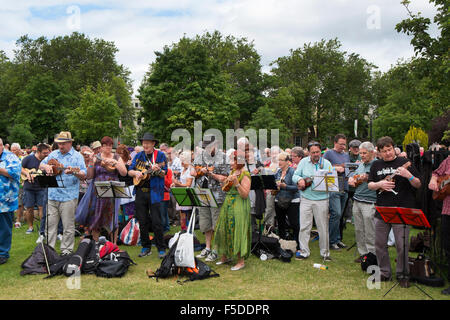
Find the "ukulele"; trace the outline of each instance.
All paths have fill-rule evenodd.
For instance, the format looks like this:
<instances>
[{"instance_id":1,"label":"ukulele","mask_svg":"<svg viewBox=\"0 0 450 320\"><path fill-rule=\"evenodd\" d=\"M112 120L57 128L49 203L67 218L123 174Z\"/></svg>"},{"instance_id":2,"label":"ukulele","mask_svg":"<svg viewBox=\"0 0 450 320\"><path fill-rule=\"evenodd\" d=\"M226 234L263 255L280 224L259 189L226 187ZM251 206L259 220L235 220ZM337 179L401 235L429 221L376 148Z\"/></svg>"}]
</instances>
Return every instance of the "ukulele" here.
<instances>
[{"instance_id":1,"label":"ukulele","mask_svg":"<svg viewBox=\"0 0 450 320\"><path fill-rule=\"evenodd\" d=\"M214 166L208 167L209 166L203 167L205 166L196 165L194 168L196 172L196 177L198 178L203 176L207 173L203 173L202 169L205 168L207 169L209 173L212 173L214 169Z\"/></svg>"},{"instance_id":2,"label":"ukulele","mask_svg":"<svg viewBox=\"0 0 450 320\"><path fill-rule=\"evenodd\" d=\"M58 161L55 159L50 159L47 164L52 167L52 174L56 176L62 174L64 170L68 169L71 171L66 174L72 174L77 173L81 170L80 169L79 167L74 167L68 166L66 167Z\"/></svg>"},{"instance_id":3,"label":"ukulele","mask_svg":"<svg viewBox=\"0 0 450 320\"><path fill-rule=\"evenodd\" d=\"M114 164L110 165L105 163L103 158L102 158L100 153L99 152L96 156L97 159L101 162L101 166L106 169L106 170L110 172L114 172L116 169L116 164Z\"/></svg>"},{"instance_id":4,"label":"ukulele","mask_svg":"<svg viewBox=\"0 0 450 320\"><path fill-rule=\"evenodd\" d=\"M226 192L230 191L234 183L233 178L233 177L237 176L236 177L238 176L235 172L231 174L224 180L222 188L222 191Z\"/></svg>"},{"instance_id":5,"label":"ukulele","mask_svg":"<svg viewBox=\"0 0 450 320\"><path fill-rule=\"evenodd\" d=\"M34 177L39 176L45 175L44 174L41 170L33 168L32 169L24 168L23 168L25 171L26 173L24 173L22 171L21 176L22 181L29 181L31 184ZM31 178L32 179L28 179L28 174L27 176L26 172L27 174L28 172Z\"/></svg>"},{"instance_id":6,"label":"ukulele","mask_svg":"<svg viewBox=\"0 0 450 320\"><path fill-rule=\"evenodd\" d=\"M304 178L305 182L305 187L300 189L302 191L306 190L306 188L310 187L312 185L313 179L310 177L306 177L308 178Z\"/></svg>"},{"instance_id":7,"label":"ukulele","mask_svg":"<svg viewBox=\"0 0 450 320\"><path fill-rule=\"evenodd\" d=\"M353 176L353 178L355 182L355 188L357 187L363 183L368 181L368 175L366 174L357 174Z\"/></svg>"},{"instance_id":8,"label":"ukulele","mask_svg":"<svg viewBox=\"0 0 450 320\"><path fill-rule=\"evenodd\" d=\"M394 170L396 171L390 175L386 176L383 180L389 181L393 181L394 177L398 175L398 170ZM402 167L406 169L410 167L411 166L411 162L407 161L409 162L407 162L400 167ZM394 193L396 195L399 193L393 190L388 190ZM380 193L381 193L385 190L381 190Z\"/></svg>"},{"instance_id":9,"label":"ukulele","mask_svg":"<svg viewBox=\"0 0 450 320\"><path fill-rule=\"evenodd\" d=\"M450 175L446 175L442 176L437 179L437 183L439 191L434 191L432 197L435 200L444 200L449 194L450 196Z\"/></svg>"}]
</instances>

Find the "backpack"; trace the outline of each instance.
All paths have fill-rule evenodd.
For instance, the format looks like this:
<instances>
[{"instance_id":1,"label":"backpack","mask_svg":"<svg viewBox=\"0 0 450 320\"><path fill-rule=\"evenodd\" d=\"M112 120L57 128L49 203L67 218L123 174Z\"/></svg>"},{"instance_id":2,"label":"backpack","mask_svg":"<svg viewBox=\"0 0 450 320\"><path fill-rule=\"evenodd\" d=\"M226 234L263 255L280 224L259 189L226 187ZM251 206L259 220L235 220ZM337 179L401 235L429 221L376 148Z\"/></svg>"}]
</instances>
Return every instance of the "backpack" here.
<instances>
[{"instance_id":1,"label":"backpack","mask_svg":"<svg viewBox=\"0 0 450 320\"><path fill-rule=\"evenodd\" d=\"M51 274L52 270L52 266L56 264L61 261L64 262L64 261L53 248L45 244L42 243L36 246L32 254L21 264L22 270L20 273L23 276L29 274L45 274L49 272L47 265L47 261Z\"/></svg>"},{"instance_id":2,"label":"backpack","mask_svg":"<svg viewBox=\"0 0 450 320\"><path fill-rule=\"evenodd\" d=\"M152 272L151 270L147 270L147 274L149 278L154 278L158 281L159 278L166 278L171 276L175 274L176 267L175 264L175 253L178 241L177 239L172 245L169 250L168 252L164 257L161 263L160 268L157 269L156 272Z\"/></svg>"},{"instance_id":3,"label":"backpack","mask_svg":"<svg viewBox=\"0 0 450 320\"><path fill-rule=\"evenodd\" d=\"M85 257L84 262L82 266L81 271L83 274L95 274L96 269L99 263L100 258L99 251L99 246L95 241L91 241L91 245Z\"/></svg>"},{"instance_id":4,"label":"backpack","mask_svg":"<svg viewBox=\"0 0 450 320\"><path fill-rule=\"evenodd\" d=\"M113 278L114 277L121 277L125 275L130 265L136 265L136 263L131 259L126 251L121 252L113 252L107 255L102 259L99 262L95 271L96 276L99 277Z\"/></svg>"},{"instance_id":5,"label":"backpack","mask_svg":"<svg viewBox=\"0 0 450 320\"><path fill-rule=\"evenodd\" d=\"M410 277L412 281L415 281L422 284L433 287L440 287L444 286L445 282L441 277L436 277L434 269L434 264L429 258L422 254L418 254L417 258L413 258L409 257L408 261L410 273Z\"/></svg>"},{"instance_id":6,"label":"backpack","mask_svg":"<svg viewBox=\"0 0 450 320\"><path fill-rule=\"evenodd\" d=\"M196 268L184 267L178 268L178 273L179 275L183 275L188 277L189 278L184 281L177 280L178 284L183 284L184 282L191 281L200 280L212 277L219 277L220 275L210 268L207 264L200 260L196 258L195 259Z\"/></svg>"},{"instance_id":7,"label":"backpack","mask_svg":"<svg viewBox=\"0 0 450 320\"><path fill-rule=\"evenodd\" d=\"M361 260L361 267L362 271L366 272L369 266L374 265L378 265L377 259L376 255L370 252L369 253L363 256Z\"/></svg>"}]
</instances>

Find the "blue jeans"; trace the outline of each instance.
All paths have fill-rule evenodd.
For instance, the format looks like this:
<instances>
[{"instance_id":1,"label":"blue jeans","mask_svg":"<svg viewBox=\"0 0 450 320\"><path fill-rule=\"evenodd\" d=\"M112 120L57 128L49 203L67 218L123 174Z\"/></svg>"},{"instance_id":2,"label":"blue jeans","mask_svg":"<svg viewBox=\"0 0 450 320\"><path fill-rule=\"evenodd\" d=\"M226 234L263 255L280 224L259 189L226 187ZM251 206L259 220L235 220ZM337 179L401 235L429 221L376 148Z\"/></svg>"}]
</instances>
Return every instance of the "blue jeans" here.
<instances>
[{"instance_id":1,"label":"blue jeans","mask_svg":"<svg viewBox=\"0 0 450 320\"><path fill-rule=\"evenodd\" d=\"M12 231L14 212L3 212L5 213L0 213L0 257L9 258L9 252L11 248L12 238Z\"/></svg>"},{"instance_id":2,"label":"blue jeans","mask_svg":"<svg viewBox=\"0 0 450 320\"><path fill-rule=\"evenodd\" d=\"M330 193L329 202L330 219L329 220L329 233L330 245L335 244L341 241L340 230L340 221L345 205L348 196L347 192L340 193L336 192Z\"/></svg>"},{"instance_id":3,"label":"blue jeans","mask_svg":"<svg viewBox=\"0 0 450 320\"><path fill-rule=\"evenodd\" d=\"M168 207L169 201L162 201L160 202L161 218L161 223L163 227L163 231L164 233L169 231L170 229L169 219L168 212Z\"/></svg>"}]
</instances>

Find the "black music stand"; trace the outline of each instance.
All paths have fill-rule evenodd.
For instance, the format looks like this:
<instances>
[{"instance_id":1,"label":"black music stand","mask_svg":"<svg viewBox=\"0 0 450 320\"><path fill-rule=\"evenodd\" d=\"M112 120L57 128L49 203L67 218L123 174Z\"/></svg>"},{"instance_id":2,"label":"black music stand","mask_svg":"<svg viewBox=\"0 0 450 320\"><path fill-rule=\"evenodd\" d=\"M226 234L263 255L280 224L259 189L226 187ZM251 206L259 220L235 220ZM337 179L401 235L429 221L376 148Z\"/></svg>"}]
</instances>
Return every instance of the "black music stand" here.
<instances>
[{"instance_id":1,"label":"black music stand","mask_svg":"<svg viewBox=\"0 0 450 320\"><path fill-rule=\"evenodd\" d=\"M45 205L46 207L45 235L46 243L47 247L48 245L48 192L48 188L64 188L64 184L61 176L59 182L61 182L62 186L59 186L58 183L57 176L47 175L39 175L33 178L38 182L38 183L41 188L45 188L46 190L46 196L47 200ZM50 270L46 253L43 241L41 241L42 248L47 267L48 272L50 276Z\"/></svg>"},{"instance_id":2,"label":"black music stand","mask_svg":"<svg viewBox=\"0 0 450 320\"><path fill-rule=\"evenodd\" d=\"M197 209L197 217L198 215L198 207L216 207L217 209L218 205L214 196L210 189L206 188L197 188L199 187L191 188L175 187L171 188L171 192L179 206L190 206L195 207L192 209ZM195 224L195 220L193 223Z\"/></svg>"},{"instance_id":3,"label":"black music stand","mask_svg":"<svg viewBox=\"0 0 450 320\"><path fill-rule=\"evenodd\" d=\"M406 244L406 225L418 226L422 227L431 228L431 227L427 219L422 210L418 209L411 208L393 207L384 207L376 206L377 211L378 211L385 222L391 224L403 224L403 242L404 260L402 276L404 277L407 276L406 265L409 263L408 258L408 253L405 248ZM413 281L413 285L416 287L427 296L433 300L435 300L417 285ZM399 284L399 280L385 293L384 297L393 289Z\"/></svg>"},{"instance_id":4,"label":"black music stand","mask_svg":"<svg viewBox=\"0 0 450 320\"><path fill-rule=\"evenodd\" d=\"M125 198L129 199L133 197L132 196L130 190L126 185L125 182L113 181L94 181L94 186L97 198L109 198L114 200L119 199ZM114 234L117 228L114 228L110 234L110 240L114 242Z\"/></svg>"},{"instance_id":5,"label":"black music stand","mask_svg":"<svg viewBox=\"0 0 450 320\"><path fill-rule=\"evenodd\" d=\"M278 188L275 179L275 175L270 174L268 175L251 175L251 186L250 190L278 190ZM264 215L259 217L255 215L255 217L258 221L258 239L251 249L251 254L257 249L259 245L262 245L269 253L270 251L266 245L261 241L262 229L262 220L264 219Z\"/></svg>"}]
</instances>

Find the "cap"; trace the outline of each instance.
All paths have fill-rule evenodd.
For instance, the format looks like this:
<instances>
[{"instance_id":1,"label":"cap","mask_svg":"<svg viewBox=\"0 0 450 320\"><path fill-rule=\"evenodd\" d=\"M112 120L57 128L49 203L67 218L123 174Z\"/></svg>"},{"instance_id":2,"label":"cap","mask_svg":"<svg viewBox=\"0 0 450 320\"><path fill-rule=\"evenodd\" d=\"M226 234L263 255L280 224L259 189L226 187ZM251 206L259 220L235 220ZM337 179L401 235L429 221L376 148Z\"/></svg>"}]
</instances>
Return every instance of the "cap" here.
<instances>
[{"instance_id":1,"label":"cap","mask_svg":"<svg viewBox=\"0 0 450 320\"><path fill-rule=\"evenodd\" d=\"M356 139L353 140L349 142L349 147L351 148L355 147L356 148L360 146L361 143L362 142Z\"/></svg>"}]
</instances>

